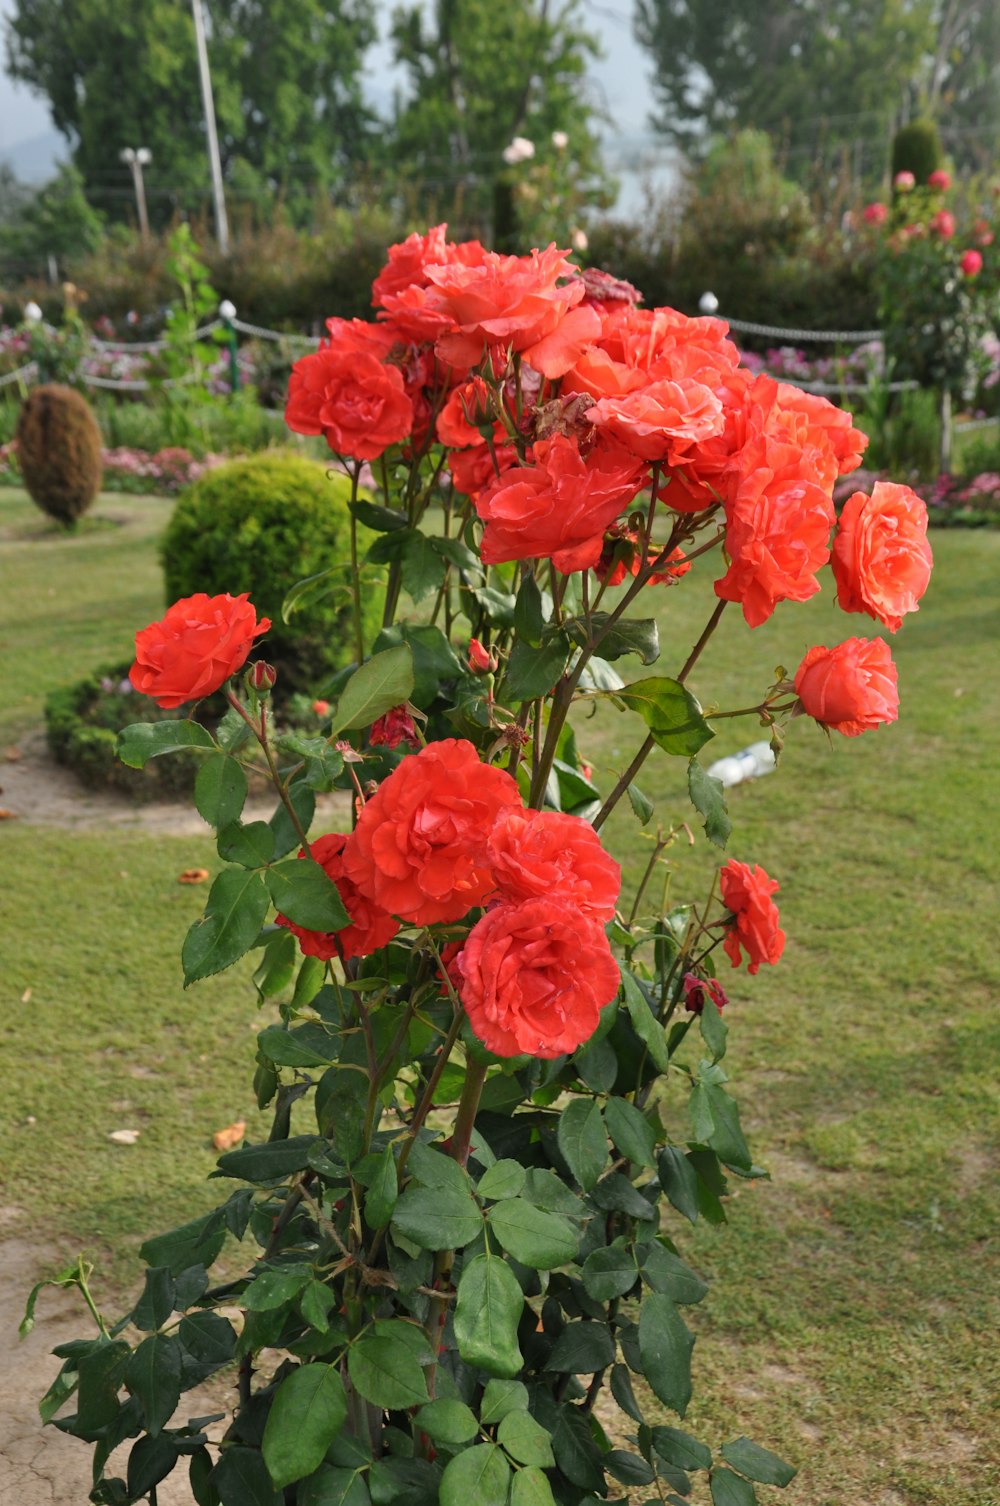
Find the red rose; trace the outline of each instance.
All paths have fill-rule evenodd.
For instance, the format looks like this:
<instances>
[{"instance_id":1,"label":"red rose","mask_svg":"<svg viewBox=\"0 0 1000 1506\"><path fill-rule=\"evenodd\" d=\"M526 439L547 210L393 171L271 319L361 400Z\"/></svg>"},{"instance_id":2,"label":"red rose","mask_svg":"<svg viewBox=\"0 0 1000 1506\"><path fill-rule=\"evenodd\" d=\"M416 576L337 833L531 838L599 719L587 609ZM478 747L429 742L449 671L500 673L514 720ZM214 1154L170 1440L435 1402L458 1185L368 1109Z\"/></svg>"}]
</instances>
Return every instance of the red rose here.
<instances>
[{"instance_id":1,"label":"red rose","mask_svg":"<svg viewBox=\"0 0 1000 1506\"><path fill-rule=\"evenodd\" d=\"M270 619L258 619L246 592L234 598L229 593L212 597L199 593L172 604L162 620L150 624L136 635L136 659L128 675L135 689L154 698L161 708L172 709L209 695L220 688L245 662L256 638L270 629Z\"/></svg>"},{"instance_id":2,"label":"red rose","mask_svg":"<svg viewBox=\"0 0 1000 1506\"><path fill-rule=\"evenodd\" d=\"M598 1027L600 1010L616 996L620 975L601 924L580 914L575 905L552 895L515 904L501 903L490 909L474 927L452 968L459 976L459 994L475 1035L492 1053L507 1057L528 1053L541 1058L555 1058L583 1046Z\"/></svg>"},{"instance_id":3,"label":"red rose","mask_svg":"<svg viewBox=\"0 0 1000 1506\"><path fill-rule=\"evenodd\" d=\"M866 223L879 226L885 222L888 216L888 210L885 204L878 200L867 205L863 211L863 217Z\"/></svg>"},{"instance_id":4,"label":"red rose","mask_svg":"<svg viewBox=\"0 0 1000 1506\"><path fill-rule=\"evenodd\" d=\"M360 891L390 913L419 926L458 920L494 892L495 883L486 853L486 838L501 809L522 804L515 781L505 771L483 764L471 742L446 738L403 760L363 808L344 855L345 871Z\"/></svg>"},{"instance_id":5,"label":"red rose","mask_svg":"<svg viewBox=\"0 0 1000 1506\"><path fill-rule=\"evenodd\" d=\"M612 920L621 885L621 867L602 846L599 836L585 819L560 812L512 809L501 812L488 838L487 849L500 895L506 901L516 902L549 896L572 904L581 914L602 922Z\"/></svg>"},{"instance_id":6,"label":"red rose","mask_svg":"<svg viewBox=\"0 0 1000 1506\"><path fill-rule=\"evenodd\" d=\"M602 398L584 414L587 419L612 436L643 460L677 463L683 460L692 447L721 433L724 425L722 404L709 387L686 376L676 380L658 380L621 396Z\"/></svg>"},{"instance_id":7,"label":"red rose","mask_svg":"<svg viewBox=\"0 0 1000 1506\"><path fill-rule=\"evenodd\" d=\"M446 223L430 228L426 234L413 233L402 242L389 246L387 263L372 284L372 302L376 307L382 304L386 295L397 294L413 285L426 286L426 266L447 260Z\"/></svg>"},{"instance_id":8,"label":"red rose","mask_svg":"<svg viewBox=\"0 0 1000 1506\"><path fill-rule=\"evenodd\" d=\"M809 649L795 674L794 685L804 711L822 725L849 737L896 720L898 712L897 674L888 645L880 638L869 640L853 637L830 649L820 645Z\"/></svg>"},{"instance_id":9,"label":"red rose","mask_svg":"<svg viewBox=\"0 0 1000 1506\"><path fill-rule=\"evenodd\" d=\"M557 434L552 439L535 443L532 465L513 467L485 487L475 500L477 512L486 523L481 552L484 563L495 564L515 559L550 558L562 574L590 567L599 561L605 530L634 499L646 477L643 463L616 445L599 445L584 458L573 439Z\"/></svg>"},{"instance_id":10,"label":"red rose","mask_svg":"<svg viewBox=\"0 0 1000 1506\"><path fill-rule=\"evenodd\" d=\"M856 491L844 505L833 545L832 565L837 587L837 603L844 611L868 613L895 633L904 615L916 609L929 581L933 558L927 538L927 508L920 498L907 486L877 481L870 496Z\"/></svg>"},{"instance_id":11,"label":"red rose","mask_svg":"<svg viewBox=\"0 0 1000 1506\"><path fill-rule=\"evenodd\" d=\"M393 749L405 742L413 749L420 748L420 739L412 715L404 703L391 709L372 724L369 734L369 746L386 746Z\"/></svg>"},{"instance_id":12,"label":"red rose","mask_svg":"<svg viewBox=\"0 0 1000 1506\"><path fill-rule=\"evenodd\" d=\"M325 346L295 363L291 376L285 417L289 427L296 432L313 435L323 434L332 450L339 455L361 460L377 459L389 446L407 437L413 426L413 405L406 393L402 373L366 351L349 349L339 344Z\"/></svg>"},{"instance_id":13,"label":"red rose","mask_svg":"<svg viewBox=\"0 0 1000 1506\"><path fill-rule=\"evenodd\" d=\"M278 924L287 928L298 938L302 952L325 961L338 956L342 961L355 957L368 955L389 942L399 929L399 922L357 890L346 874L343 859L343 850L349 839L345 833L332 833L313 840L310 844L311 855L335 885L350 919L350 924L338 932L325 933L304 929L279 913L276 918ZM306 855L304 851L299 851L299 858Z\"/></svg>"},{"instance_id":14,"label":"red rose","mask_svg":"<svg viewBox=\"0 0 1000 1506\"><path fill-rule=\"evenodd\" d=\"M779 924L779 911L770 896L779 890L778 882L770 878L762 868L730 859L719 872L722 901L733 914L733 921L724 941L724 948L734 967L739 966L742 959L741 948L747 953L749 974L756 974L762 961L773 965L780 959L784 948L785 934Z\"/></svg>"},{"instance_id":15,"label":"red rose","mask_svg":"<svg viewBox=\"0 0 1000 1506\"><path fill-rule=\"evenodd\" d=\"M827 487L811 479L813 453L763 436L741 453L742 478L732 505L727 505L726 549L731 563L725 576L715 583L715 593L722 599L741 602L746 623L755 628L769 618L780 600L805 601L820 589L815 573L829 560L829 536L836 517Z\"/></svg>"}]
</instances>

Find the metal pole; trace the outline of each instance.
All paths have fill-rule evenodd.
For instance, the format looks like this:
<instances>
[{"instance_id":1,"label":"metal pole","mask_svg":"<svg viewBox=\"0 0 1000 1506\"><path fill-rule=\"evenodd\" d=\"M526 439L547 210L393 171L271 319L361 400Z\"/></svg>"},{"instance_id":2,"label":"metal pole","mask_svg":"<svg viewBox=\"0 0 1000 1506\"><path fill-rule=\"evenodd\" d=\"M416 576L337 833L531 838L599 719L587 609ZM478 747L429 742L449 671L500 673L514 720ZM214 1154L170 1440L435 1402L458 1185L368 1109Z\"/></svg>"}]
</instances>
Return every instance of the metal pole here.
<instances>
[{"instance_id":1,"label":"metal pole","mask_svg":"<svg viewBox=\"0 0 1000 1506\"><path fill-rule=\"evenodd\" d=\"M205 35L201 0L192 0L192 4L206 132L214 199L217 240L220 252L225 256L229 249L229 237L214 107Z\"/></svg>"},{"instance_id":2,"label":"metal pole","mask_svg":"<svg viewBox=\"0 0 1000 1506\"><path fill-rule=\"evenodd\" d=\"M145 244L149 239L149 226L142 168L142 163L138 155L132 165L134 179L141 238Z\"/></svg>"}]
</instances>

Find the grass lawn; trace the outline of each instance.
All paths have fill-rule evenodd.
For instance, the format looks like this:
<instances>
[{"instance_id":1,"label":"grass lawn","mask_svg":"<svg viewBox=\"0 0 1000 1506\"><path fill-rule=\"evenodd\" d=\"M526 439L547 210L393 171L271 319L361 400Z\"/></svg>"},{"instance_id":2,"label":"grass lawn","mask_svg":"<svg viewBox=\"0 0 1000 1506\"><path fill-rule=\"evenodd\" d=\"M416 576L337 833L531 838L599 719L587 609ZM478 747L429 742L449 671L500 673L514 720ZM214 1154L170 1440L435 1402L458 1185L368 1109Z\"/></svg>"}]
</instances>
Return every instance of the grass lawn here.
<instances>
[{"instance_id":1,"label":"grass lawn","mask_svg":"<svg viewBox=\"0 0 1000 1506\"><path fill-rule=\"evenodd\" d=\"M778 969L730 975L730 1071L757 1157L774 1180L739 1185L722 1232L671 1224L671 1232L714 1284L699 1316L691 1431L721 1440L743 1430L801 1465L788 1506L976 1506L1000 1500L1000 1476L988 1405L997 1378L995 1261L998 1024L994 832L1000 824L996 642L1000 533L936 533L937 570L923 608L895 638L902 704L899 724L856 740L828 739L805 719L793 725L778 774L731 792L732 856L761 863L778 879L788 949ZM5 1091L1 1152L15 1232L54 1247L53 1259L84 1249L104 1255L103 1295L135 1281L137 1241L212 1197L210 1131L240 1116L255 1133L250 1086L256 1009L245 976L229 975L181 992L177 951L205 892L175 883L183 867L216 864L209 840L5 824L0 913L5 961L0 1039ZM0 634L9 681L0 714L0 747L38 725L44 692L128 650L131 633L162 607L154 543L169 503L115 497L99 510L127 520L68 540L45 535L22 493L0 491ZM868 620L837 615L825 594L804 608L787 606L752 635L728 612L690 682L703 701L725 708L755 700L779 662L793 669L808 646L874 630ZM662 673L676 672L711 608L710 572L661 595ZM603 786L639 742L634 723L610 709L576 727ZM681 762L658 756L640 777L665 819L690 820ZM706 844L670 850L677 898L694 896L718 857ZM634 882L649 848L627 807L606 833ZM757 739L759 727L727 721L702 761ZM120 1126L143 1131L136 1147L116 1147L106 1136Z\"/></svg>"}]
</instances>

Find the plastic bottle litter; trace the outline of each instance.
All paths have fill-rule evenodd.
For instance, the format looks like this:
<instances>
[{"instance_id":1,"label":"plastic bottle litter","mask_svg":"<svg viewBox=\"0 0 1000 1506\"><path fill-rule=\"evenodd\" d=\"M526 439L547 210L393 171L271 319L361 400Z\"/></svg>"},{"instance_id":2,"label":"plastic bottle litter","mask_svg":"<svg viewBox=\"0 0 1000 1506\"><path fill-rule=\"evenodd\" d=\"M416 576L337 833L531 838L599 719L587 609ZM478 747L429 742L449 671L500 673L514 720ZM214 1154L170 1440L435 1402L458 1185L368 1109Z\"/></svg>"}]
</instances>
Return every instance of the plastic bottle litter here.
<instances>
[{"instance_id":1,"label":"plastic bottle litter","mask_svg":"<svg viewBox=\"0 0 1000 1506\"><path fill-rule=\"evenodd\" d=\"M776 763L774 754L768 741L762 740L752 744L733 755L721 758L711 765L707 771L710 776L720 780L726 788L760 777L774 770Z\"/></svg>"}]
</instances>

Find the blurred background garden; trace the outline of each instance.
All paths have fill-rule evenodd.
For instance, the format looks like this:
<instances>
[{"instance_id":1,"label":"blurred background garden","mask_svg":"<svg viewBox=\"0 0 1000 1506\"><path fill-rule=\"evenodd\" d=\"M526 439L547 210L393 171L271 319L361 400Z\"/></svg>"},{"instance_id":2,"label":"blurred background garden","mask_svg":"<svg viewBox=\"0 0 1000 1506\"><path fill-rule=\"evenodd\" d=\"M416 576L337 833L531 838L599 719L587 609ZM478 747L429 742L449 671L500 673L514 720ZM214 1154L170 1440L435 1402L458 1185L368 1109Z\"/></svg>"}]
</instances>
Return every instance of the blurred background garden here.
<instances>
[{"instance_id":1,"label":"blurred background garden","mask_svg":"<svg viewBox=\"0 0 1000 1506\"><path fill-rule=\"evenodd\" d=\"M748 1065L733 1086L771 1181L745 1183L727 1205L730 1229L698 1231L690 1258L714 1285L699 1326L695 1424L733 1419L802 1467L789 1506L985 1506L1000 1499L995 1417L997 1070L996 882L1000 466L1000 10L992 0L844 0L838 7L689 0L451 0L376 7L364 0L204 0L205 53L215 125L207 125L193 8L179 0L5 0L8 101L0 102L0 810L4 1108L0 1120L0 1284L14 1242L40 1275L86 1249L109 1307L137 1281L139 1241L211 1198L212 1132L235 1121L260 1128L248 1081L259 1014L245 975L181 989L175 954L204 893L177 878L219 867L210 834L162 812L175 791L115 763L115 730L138 715L126 681L134 633L184 590L247 590L275 618L289 587L344 555L343 496L324 444L288 434L282 414L291 363L316 346L328 316L371 318L371 285L392 243L442 220L451 234L517 253L553 241L640 290L646 303L727 318L747 364L849 407L871 442L840 498L882 476L909 483L929 505L936 572L921 611L898 646L902 720L847 750L800 722L776 775L730 792L746 855L781 876L788 954L766 983L730 990ZM698 672L717 695L835 635L831 587L806 607L791 643L781 614L755 633L727 618ZM309 734L349 652L339 602L301 614L281 645L285 720ZM20 416L40 386L68 388L43 424L42 458L55 447L82 488L32 477L32 436ZM696 571L660 614L662 641L689 646L712 591ZM587 760L607 788L621 763L613 715L588 723ZM613 840L641 872L650 835L620 812ZM665 808L685 803L664 760L644 780ZM737 751L740 734L721 731L718 754ZM677 854L685 872L710 859Z\"/></svg>"}]
</instances>

